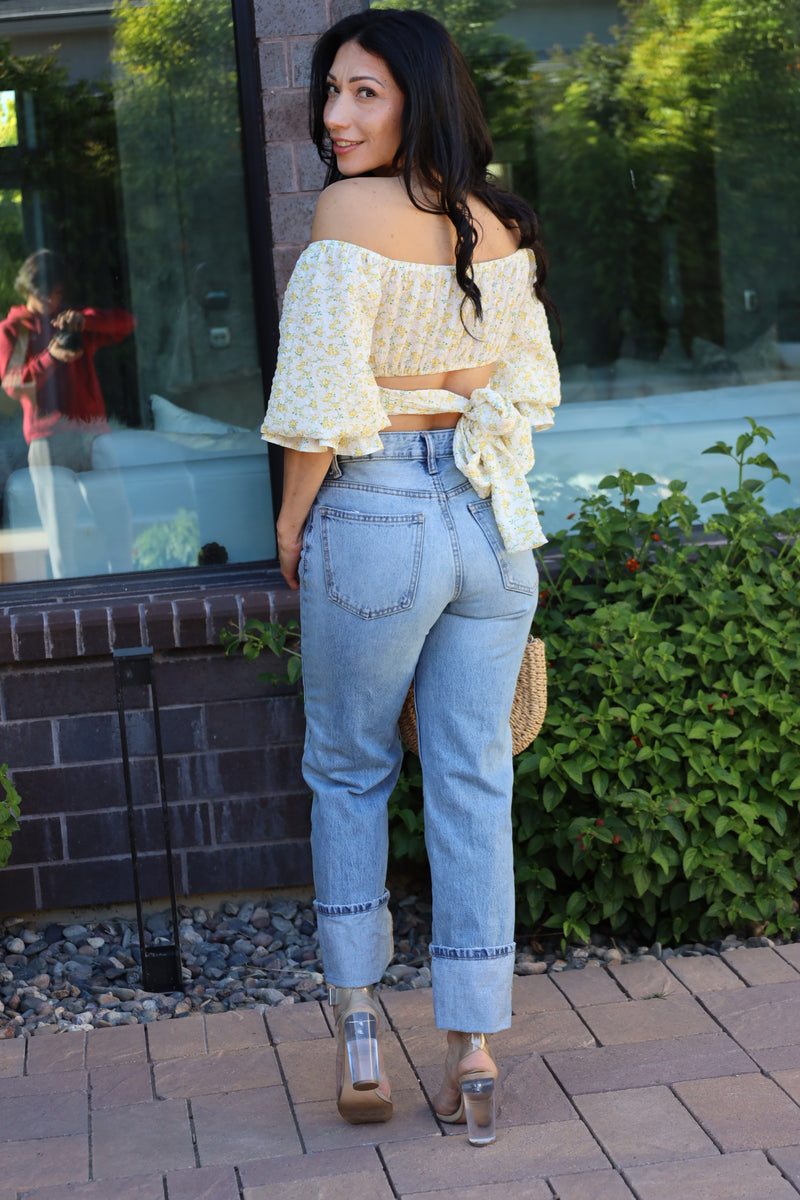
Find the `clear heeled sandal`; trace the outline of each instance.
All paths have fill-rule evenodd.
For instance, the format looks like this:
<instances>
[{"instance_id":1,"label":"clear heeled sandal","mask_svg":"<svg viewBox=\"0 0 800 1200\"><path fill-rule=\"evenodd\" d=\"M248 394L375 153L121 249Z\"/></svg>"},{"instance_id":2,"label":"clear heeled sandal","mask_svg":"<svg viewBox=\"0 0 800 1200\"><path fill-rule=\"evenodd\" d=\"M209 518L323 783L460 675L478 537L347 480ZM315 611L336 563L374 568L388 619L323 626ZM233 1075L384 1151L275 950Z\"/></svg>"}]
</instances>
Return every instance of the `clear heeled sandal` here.
<instances>
[{"instance_id":1,"label":"clear heeled sandal","mask_svg":"<svg viewBox=\"0 0 800 1200\"><path fill-rule=\"evenodd\" d=\"M337 1044L337 1108L344 1119L353 1124L385 1122L393 1115L392 1101L379 1090L382 1081L378 1034L380 1017L371 986L350 989L329 987L329 1001L334 1010Z\"/></svg>"},{"instance_id":2,"label":"clear heeled sandal","mask_svg":"<svg viewBox=\"0 0 800 1200\"><path fill-rule=\"evenodd\" d=\"M457 1064L454 1071L455 1083L460 1091L459 1103L452 1113L445 1113L435 1108L439 1120L449 1124L467 1124L468 1138L470 1143L477 1146L491 1144L496 1140L495 1111L496 1081L497 1071L484 1033L457 1033L448 1046L448 1060L454 1048L457 1055ZM459 1070L461 1064L470 1054L480 1050L490 1057L494 1069Z\"/></svg>"}]
</instances>

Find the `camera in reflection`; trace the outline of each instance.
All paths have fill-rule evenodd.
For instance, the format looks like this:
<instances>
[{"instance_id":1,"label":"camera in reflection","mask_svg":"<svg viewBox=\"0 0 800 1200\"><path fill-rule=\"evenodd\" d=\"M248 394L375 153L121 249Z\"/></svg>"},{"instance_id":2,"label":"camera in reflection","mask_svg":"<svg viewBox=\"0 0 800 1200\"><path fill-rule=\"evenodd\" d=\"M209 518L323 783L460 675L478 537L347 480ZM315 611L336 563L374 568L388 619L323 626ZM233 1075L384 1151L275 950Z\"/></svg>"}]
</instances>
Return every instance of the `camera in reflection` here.
<instances>
[{"instance_id":1,"label":"camera in reflection","mask_svg":"<svg viewBox=\"0 0 800 1200\"><path fill-rule=\"evenodd\" d=\"M67 351L74 352L83 350L83 339L80 332L69 330L60 330L55 335L55 342L61 348Z\"/></svg>"}]
</instances>

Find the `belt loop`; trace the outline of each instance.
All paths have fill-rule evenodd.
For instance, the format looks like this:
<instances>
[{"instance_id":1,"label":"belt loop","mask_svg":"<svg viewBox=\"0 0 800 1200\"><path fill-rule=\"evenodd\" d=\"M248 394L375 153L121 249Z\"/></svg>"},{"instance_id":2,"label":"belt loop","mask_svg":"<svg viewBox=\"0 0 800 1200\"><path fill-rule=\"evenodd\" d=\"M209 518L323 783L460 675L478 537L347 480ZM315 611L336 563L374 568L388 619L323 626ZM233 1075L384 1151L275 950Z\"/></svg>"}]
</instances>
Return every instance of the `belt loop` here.
<instances>
[{"instance_id":1,"label":"belt loop","mask_svg":"<svg viewBox=\"0 0 800 1200\"><path fill-rule=\"evenodd\" d=\"M438 469L436 457L436 448L434 438L428 433L423 433L422 435L425 441L427 452L427 467L430 475L434 475L438 473Z\"/></svg>"},{"instance_id":2,"label":"belt loop","mask_svg":"<svg viewBox=\"0 0 800 1200\"><path fill-rule=\"evenodd\" d=\"M332 456L331 464L329 469L329 473L332 478L337 479L342 476L342 471L339 464L338 455L334 452Z\"/></svg>"}]
</instances>

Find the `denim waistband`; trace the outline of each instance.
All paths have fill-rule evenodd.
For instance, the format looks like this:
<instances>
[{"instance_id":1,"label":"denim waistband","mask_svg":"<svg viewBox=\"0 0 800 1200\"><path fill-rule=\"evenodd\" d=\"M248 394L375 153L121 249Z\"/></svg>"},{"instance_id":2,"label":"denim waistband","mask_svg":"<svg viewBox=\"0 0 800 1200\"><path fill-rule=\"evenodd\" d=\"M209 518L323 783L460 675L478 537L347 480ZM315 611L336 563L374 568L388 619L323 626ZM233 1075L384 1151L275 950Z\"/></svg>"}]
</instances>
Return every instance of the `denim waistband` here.
<instances>
[{"instance_id":1,"label":"denim waistband","mask_svg":"<svg viewBox=\"0 0 800 1200\"><path fill-rule=\"evenodd\" d=\"M382 431L380 435L383 446L382 450L357 458L340 454L336 456L339 462L362 461L385 458L416 460L427 460L432 454L437 457L453 456L454 427L439 430L423 431Z\"/></svg>"}]
</instances>

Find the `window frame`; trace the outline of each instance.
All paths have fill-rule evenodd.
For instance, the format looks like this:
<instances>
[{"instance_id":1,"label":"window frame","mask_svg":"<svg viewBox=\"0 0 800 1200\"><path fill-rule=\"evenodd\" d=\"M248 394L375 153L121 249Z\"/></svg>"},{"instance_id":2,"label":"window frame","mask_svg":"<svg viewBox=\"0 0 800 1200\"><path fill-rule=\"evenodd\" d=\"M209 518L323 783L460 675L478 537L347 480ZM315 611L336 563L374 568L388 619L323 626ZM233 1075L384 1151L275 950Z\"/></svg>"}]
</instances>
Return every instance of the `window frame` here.
<instances>
[{"instance_id":1,"label":"window frame","mask_svg":"<svg viewBox=\"0 0 800 1200\"><path fill-rule=\"evenodd\" d=\"M237 91L241 132L244 199L247 215L256 344L262 380L264 408L277 361L279 334L279 317L272 247L272 236L260 76L253 0L230 0L237 78ZM39 600L45 605L80 599L161 594L180 592L195 584L201 588L223 585L236 589L258 580L270 588L279 578L277 557L244 563L222 564L211 568L191 567L0 583L0 610L30 605ZM267 453L273 524L280 506L283 480L283 457L280 447L269 443ZM93 16L112 11L110 6L92 11ZM9 23L20 20L18 13L8 16ZM35 14L45 20L50 13ZM74 14L79 20L83 13L79 10ZM259 519L254 509L253 520Z\"/></svg>"}]
</instances>

